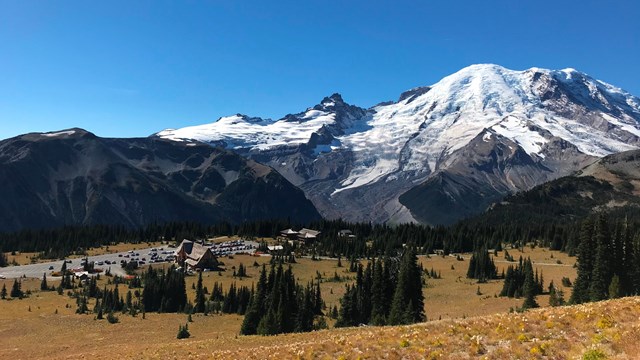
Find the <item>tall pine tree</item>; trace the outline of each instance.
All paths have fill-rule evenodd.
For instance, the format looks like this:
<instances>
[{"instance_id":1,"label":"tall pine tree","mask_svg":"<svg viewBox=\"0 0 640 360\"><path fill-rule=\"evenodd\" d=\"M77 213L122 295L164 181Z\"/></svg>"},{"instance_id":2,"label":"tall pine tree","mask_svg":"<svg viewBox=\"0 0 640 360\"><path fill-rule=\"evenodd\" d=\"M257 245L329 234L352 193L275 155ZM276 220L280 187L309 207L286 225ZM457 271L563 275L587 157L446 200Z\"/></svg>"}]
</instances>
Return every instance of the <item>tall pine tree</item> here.
<instances>
[{"instance_id":1,"label":"tall pine tree","mask_svg":"<svg viewBox=\"0 0 640 360\"><path fill-rule=\"evenodd\" d=\"M403 256L399 271L398 278L389 316L388 323L392 325L401 324L406 324L424 321L426 318L424 311L424 298L422 290L422 274L418 264L416 254L414 249L410 247Z\"/></svg>"}]
</instances>

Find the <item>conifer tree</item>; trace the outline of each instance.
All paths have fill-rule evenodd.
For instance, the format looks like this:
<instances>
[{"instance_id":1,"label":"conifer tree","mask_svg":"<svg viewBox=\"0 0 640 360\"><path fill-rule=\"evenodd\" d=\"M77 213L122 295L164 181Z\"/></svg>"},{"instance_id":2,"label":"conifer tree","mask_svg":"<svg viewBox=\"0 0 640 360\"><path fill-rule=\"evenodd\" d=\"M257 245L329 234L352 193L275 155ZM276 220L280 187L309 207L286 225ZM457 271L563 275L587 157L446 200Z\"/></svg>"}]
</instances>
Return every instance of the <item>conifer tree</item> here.
<instances>
[{"instance_id":1,"label":"conifer tree","mask_svg":"<svg viewBox=\"0 0 640 360\"><path fill-rule=\"evenodd\" d=\"M20 300L23 296L23 293L21 289L21 282L16 279L15 278L10 294L11 298L20 298Z\"/></svg>"},{"instance_id":2,"label":"conifer tree","mask_svg":"<svg viewBox=\"0 0 640 360\"><path fill-rule=\"evenodd\" d=\"M391 307L388 323L392 325L401 324L406 324L425 320L424 307L424 299L422 291L421 271L418 265L414 248L409 248L403 256L396 287Z\"/></svg>"},{"instance_id":3,"label":"conifer tree","mask_svg":"<svg viewBox=\"0 0 640 360\"><path fill-rule=\"evenodd\" d=\"M591 301L600 301L608 298L608 289L612 275L612 270L610 258L610 235L607 222L604 215L600 214L597 219L594 229L595 236L594 237L595 253L589 291L589 297Z\"/></svg>"},{"instance_id":4,"label":"conifer tree","mask_svg":"<svg viewBox=\"0 0 640 360\"><path fill-rule=\"evenodd\" d=\"M1 247L0 250L0 267L6 267L8 264L7 258L2 249Z\"/></svg>"},{"instance_id":5,"label":"conifer tree","mask_svg":"<svg viewBox=\"0 0 640 360\"><path fill-rule=\"evenodd\" d=\"M49 290L46 277L46 273L44 273L43 276L40 287L41 291L45 291Z\"/></svg>"},{"instance_id":6,"label":"conifer tree","mask_svg":"<svg viewBox=\"0 0 640 360\"><path fill-rule=\"evenodd\" d=\"M608 290L608 294L610 299L620 298L623 294L619 276L618 275L614 275L610 283Z\"/></svg>"},{"instance_id":7,"label":"conifer tree","mask_svg":"<svg viewBox=\"0 0 640 360\"><path fill-rule=\"evenodd\" d=\"M376 325L384 325L386 322L387 309L390 302L386 295L385 282L391 280L384 278L383 261L375 261L372 281L371 294L371 324Z\"/></svg>"},{"instance_id":8,"label":"conifer tree","mask_svg":"<svg viewBox=\"0 0 640 360\"><path fill-rule=\"evenodd\" d=\"M621 274L622 292L624 296L635 294L634 280L635 274L635 265L639 259L637 258L631 233L628 217L625 217L622 227L621 241L623 245L622 273Z\"/></svg>"},{"instance_id":9,"label":"conifer tree","mask_svg":"<svg viewBox=\"0 0 640 360\"><path fill-rule=\"evenodd\" d=\"M257 330L261 317L264 313L265 307L265 302L267 294L267 278L265 265L263 265L257 285L255 294L252 298L251 303L242 323L241 332L244 335L250 335L257 334Z\"/></svg>"},{"instance_id":10,"label":"conifer tree","mask_svg":"<svg viewBox=\"0 0 640 360\"><path fill-rule=\"evenodd\" d=\"M270 309L265 316L261 318L257 327L257 335L274 335L279 333L279 325L277 321L277 318L273 310L274 309Z\"/></svg>"},{"instance_id":11,"label":"conifer tree","mask_svg":"<svg viewBox=\"0 0 640 360\"><path fill-rule=\"evenodd\" d=\"M195 308L195 312L200 313L204 313L205 311L205 301L206 303L205 295L203 289L203 285L202 272L199 272L199 275L196 288Z\"/></svg>"},{"instance_id":12,"label":"conifer tree","mask_svg":"<svg viewBox=\"0 0 640 360\"><path fill-rule=\"evenodd\" d=\"M553 307L560 306L564 304L564 299L563 299L561 291L556 289L554 284L552 280L549 286L549 305Z\"/></svg>"},{"instance_id":13,"label":"conifer tree","mask_svg":"<svg viewBox=\"0 0 640 360\"><path fill-rule=\"evenodd\" d=\"M6 284L3 284L2 289L0 291L0 298L4 300L5 298L6 300L7 294Z\"/></svg>"},{"instance_id":14,"label":"conifer tree","mask_svg":"<svg viewBox=\"0 0 640 360\"><path fill-rule=\"evenodd\" d=\"M573 289L570 301L573 304L578 304L586 302L590 300L589 289L592 277L593 263L593 250L594 246L593 237L593 222L590 218L583 222L580 232L580 242L578 246L578 260L577 277L573 285Z\"/></svg>"},{"instance_id":15,"label":"conifer tree","mask_svg":"<svg viewBox=\"0 0 640 360\"><path fill-rule=\"evenodd\" d=\"M525 262L525 279L523 288L524 302L522 308L525 309L535 308L539 306L535 300L535 297L537 293L537 285L535 282L531 262Z\"/></svg>"}]
</instances>

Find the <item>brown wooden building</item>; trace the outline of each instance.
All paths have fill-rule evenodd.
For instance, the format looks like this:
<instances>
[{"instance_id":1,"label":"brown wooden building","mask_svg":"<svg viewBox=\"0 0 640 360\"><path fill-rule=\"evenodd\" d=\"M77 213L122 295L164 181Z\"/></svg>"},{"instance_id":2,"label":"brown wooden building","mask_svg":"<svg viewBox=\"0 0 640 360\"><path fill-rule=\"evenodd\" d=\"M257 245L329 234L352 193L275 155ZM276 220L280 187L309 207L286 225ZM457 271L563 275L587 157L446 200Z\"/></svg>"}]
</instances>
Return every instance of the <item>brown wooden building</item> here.
<instances>
[{"instance_id":1,"label":"brown wooden building","mask_svg":"<svg viewBox=\"0 0 640 360\"><path fill-rule=\"evenodd\" d=\"M210 249L210 248L195 242L184 239L175 251L175 259L177 263L190 269L215 269L218 267L218 263L217 259Z\"/></svg>"}]
</instances>

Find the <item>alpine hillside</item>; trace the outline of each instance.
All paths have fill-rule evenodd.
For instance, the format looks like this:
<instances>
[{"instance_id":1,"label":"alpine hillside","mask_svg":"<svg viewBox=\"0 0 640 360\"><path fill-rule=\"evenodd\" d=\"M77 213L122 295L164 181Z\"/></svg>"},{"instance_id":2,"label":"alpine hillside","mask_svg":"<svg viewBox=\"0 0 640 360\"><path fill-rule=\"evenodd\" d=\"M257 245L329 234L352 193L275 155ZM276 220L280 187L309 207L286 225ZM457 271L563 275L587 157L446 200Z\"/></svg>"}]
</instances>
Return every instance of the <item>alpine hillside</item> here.
<instances>
[{"instance_id":1,"label":"alpine hillside","mask_svg":"<svg viewBox=\"0 0 640 360\"><path fill-rule=\"evenodd\" d=\"M586 217L596 212L614 213L621 217L635 217L640 211L640 150L633 150L607 156L570 175L537 186L529 190L505 197L502 201L492 205L489 210L477 217L471 218L472 223L497 225L503 223L516 224L531 223L542 224L570 222Z\"/></svg>"},{"instance_id":2,"label":"alpine hillside","mask_svg":"<svg viewBox=\"0 0 640 360\"><path fill-rule=\"evenodd\" d=\"M186 144L204 142L229 149L272 167L295 185L301 188L324 217L331 218L341 217L350 221L450 223L480 212L504 196L571 173L609 154L640 148L640 99L620 89L572 69L552 70L534 68L516 72L494 64L470 65L430 86L416 88L401 94L397 101L387 102L365 109L345 103L339 93L326 98L319 104L304 111L275 120L239 115L221 118L213 123L174 130L167 129L152 136Z\"/></svg>"},{"instance_id":3,"label":"alpine hillside","mask_svg":"<svg viewBox=\"0 0 640 360\"><path fill-rule=\"evenodd\" d=\"M138 227L155 222L180 221L194 221L206 223L221 221L236 222L268 218L289 218L293 221L308 221L319 218L319 214L303 193L271 168L228 151L203 144L185 144L154 138L121 139L101 138L80 128L51 133L32 133L1 141L0 146L0 211L0 231L12 231L29 228L34 229L70 225L111 224Z\"/></svg>"}]
</instances>

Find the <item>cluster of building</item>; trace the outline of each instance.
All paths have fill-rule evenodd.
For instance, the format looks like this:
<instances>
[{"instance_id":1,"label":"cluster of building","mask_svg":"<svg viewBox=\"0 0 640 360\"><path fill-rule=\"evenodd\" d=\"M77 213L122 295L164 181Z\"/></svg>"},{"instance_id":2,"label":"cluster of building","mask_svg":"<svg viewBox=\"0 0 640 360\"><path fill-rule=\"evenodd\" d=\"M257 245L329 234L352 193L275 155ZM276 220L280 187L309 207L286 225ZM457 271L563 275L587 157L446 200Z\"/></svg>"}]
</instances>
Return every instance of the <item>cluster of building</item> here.
<instances>
[{"instance_id":1,"label":"cluster of building","mask_svg":"<svg viewBox=\"0 0 640 360\"><path fill-rule=\"evenodd\" d=\"M216 269L219 265L216 254L212 251L211 247L203 244L184 239L176 249L174 253L176 262L187 269L191 270L204 269ZM286 239L291 240L303 241L307 244L315 241L321 233L320 231L304 228L297 231L290 228L281 231L280 236ZM271 246L268 250L273 251L277 249L276 247L282 248L282 245L275 245L272 250ZM350 232L344 235L350 236Z\"/></svg>"}]
</instances>

